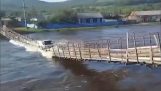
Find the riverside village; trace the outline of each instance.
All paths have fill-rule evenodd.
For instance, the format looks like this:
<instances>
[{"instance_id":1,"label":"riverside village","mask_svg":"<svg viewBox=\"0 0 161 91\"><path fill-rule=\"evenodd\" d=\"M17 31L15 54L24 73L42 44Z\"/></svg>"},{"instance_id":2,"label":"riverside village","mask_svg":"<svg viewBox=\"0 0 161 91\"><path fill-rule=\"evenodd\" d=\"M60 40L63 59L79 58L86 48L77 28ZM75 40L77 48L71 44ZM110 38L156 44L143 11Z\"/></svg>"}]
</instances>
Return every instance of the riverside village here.
<instances>
[{"instance_id":1,"label":"riverside village","mask_svg":"<svg viewBox=\"0 0 161 91\"><path fill-rule=\"evenodd\" d=\"M161 0L0 0L0 75L0 91L160 91L161 89Z\"/></svg>"}]
</instances>

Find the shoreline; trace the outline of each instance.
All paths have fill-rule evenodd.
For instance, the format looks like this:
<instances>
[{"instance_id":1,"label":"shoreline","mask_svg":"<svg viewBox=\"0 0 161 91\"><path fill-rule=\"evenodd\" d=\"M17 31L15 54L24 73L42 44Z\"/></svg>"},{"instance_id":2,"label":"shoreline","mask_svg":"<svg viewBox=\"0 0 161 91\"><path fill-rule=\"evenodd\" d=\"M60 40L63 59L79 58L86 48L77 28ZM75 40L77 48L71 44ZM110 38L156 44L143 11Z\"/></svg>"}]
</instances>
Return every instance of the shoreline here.
<instances>
[{"instance_id":1,"label":"shoreline","mask_svg":"<svg viewBox=\"0 0 161 91\"><path fill-rule=\"evenodd\" d=\"M89 27L78 27L66 28L52 29L42 29L44 28L37 29L33 29L29 28L28 30L23 27L14 28L15 31L21 34L29 34L33 33L46 32L60 32L71 31L75 31L88 30L92 30L106 28L116 28L130 26L144 26L153 25L157 25L161 23L159 22L153 22L149 23L145 23L133 24L117 25L107 26L103 26Z\"/></svg>"}]
</instances>

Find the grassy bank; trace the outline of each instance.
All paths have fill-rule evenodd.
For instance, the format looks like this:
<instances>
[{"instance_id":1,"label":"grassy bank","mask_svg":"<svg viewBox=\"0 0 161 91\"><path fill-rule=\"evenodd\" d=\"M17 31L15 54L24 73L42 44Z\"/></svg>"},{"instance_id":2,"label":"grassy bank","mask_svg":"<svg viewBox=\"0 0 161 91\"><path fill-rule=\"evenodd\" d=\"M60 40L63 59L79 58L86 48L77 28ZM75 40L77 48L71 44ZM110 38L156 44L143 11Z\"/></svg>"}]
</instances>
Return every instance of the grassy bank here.
<instances>
[{"instance_id":1,"label":"grassy bank","mask_svg":"<svg viewBox=\"0 0 161 91\"><path fill-rule=\"evenodd\" d=\"M101 27L78 27L76 28L68 28L56 29L57 33L58 32L71 31L75 31L88 30L93 30L103 28Z\"/></svg>"},{"instance_id":2,"label":"grassy bank","mask_svg":"<svg viewBox=\"0 0 161 91\"><path fill-rule=\"evenodd\" d=\"M73 31L86 30L90 30L99 29L103 27L82 27L72 28L68 28L54 29L33 29L29 28L27 29L24 27L18 27L13 29L15 30L15 31L22 34L32 33L43 32L50 32L54 31L59 32L69 31Z\"/></svg>"},{"instance_id":3,"label":"grassy bank","mask_svg":"<svg viewBox=\"0 0 161 91\"><path fill-rule=\"evenodd\" d=\"M22 34L32 33L41 32L44 30L40 29L34 29L22 27L21 27L14 28L15 31Z\"/></svg>"},{"instance_id":4,"label":"grassy bank","mask_svg":"<svg viewBox=\"0 0 161 91\"><path fill-rule=\"evenodd\" d=\"M34 33L41 32L54 32L52 31L56 32L60 32L73 31L78 31L93 30L97 30L105 28L116 28L130 26L141 26L139 25L144 26L149 26L161 24L158 22L151 22L149 23L145 23L133 24L119 25L106 26L102 26L90 27L82 27L68 28L54 29L33 29L29 28L27 29L24 27L22 27L14 28L15 31L22 34Z\"/></svg>"}]
</instances>

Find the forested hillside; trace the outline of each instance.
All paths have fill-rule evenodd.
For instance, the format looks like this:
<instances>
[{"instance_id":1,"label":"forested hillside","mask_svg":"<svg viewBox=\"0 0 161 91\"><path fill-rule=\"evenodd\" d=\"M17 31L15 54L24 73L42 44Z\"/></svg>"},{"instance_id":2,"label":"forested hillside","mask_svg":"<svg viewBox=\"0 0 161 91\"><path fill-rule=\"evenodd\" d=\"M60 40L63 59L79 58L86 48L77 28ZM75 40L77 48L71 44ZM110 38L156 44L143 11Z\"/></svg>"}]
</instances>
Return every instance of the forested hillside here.
<instances>
[{"instance_id":1,"label":"forested hillside","mask_svg":"<svg viewBox=\"0 0 161 91\"><path fill-rule=\"evenodd\" d=\"M33 14L33 13L36 15L35 13L51 15L53 15L61 13L65 10L74 10L74 12L88 12L93 11L100 12L105 15L111 14L114 15L122 14L127 15L132 11L137 10L156 10L161 9L161 0L69 0L65 2L54 3L50 3L44 2L37 0L25 0L27 13L29 16ZM19 16L21 15L22 17L23 8L22 1L24 0L1 0L1 9L8 15ZM2 10L1 12L1 17L2 15Z\"/></svg>"},{"instance_id":2,"label":"forested hillside","mask_svg":"<svg viewBox=\"0 0 161 91\"><path fill-rule=\"evenodd\" d=\"M161 2L161 0L97 0L96 2L99 4L103 3L101 4L107 4L120 5L134 5L139 4L152 3L156 3Z\"/></svg>"},{"instance_id":3,"label":"forested hillside","mask_svg":"<svg viewBox=\"0 0 161 91\"><path fill-rule=\"evenodd\" d=\"M37 0L25 0L26 4L26 7L30 8L34 6L36 8L41 10L42 9L56 9L65 7L69 7L74 6L72 7L79 5L96 5L100 6L105 5L133 5L146 4L150 4L157 3L161 2L161 0L70 0L66 2L56 3L50 3L44 2ZM1 5L2 9L7 10L21 10L22 6L22 0L1 0Z\"/></svg>"}]
</instances>

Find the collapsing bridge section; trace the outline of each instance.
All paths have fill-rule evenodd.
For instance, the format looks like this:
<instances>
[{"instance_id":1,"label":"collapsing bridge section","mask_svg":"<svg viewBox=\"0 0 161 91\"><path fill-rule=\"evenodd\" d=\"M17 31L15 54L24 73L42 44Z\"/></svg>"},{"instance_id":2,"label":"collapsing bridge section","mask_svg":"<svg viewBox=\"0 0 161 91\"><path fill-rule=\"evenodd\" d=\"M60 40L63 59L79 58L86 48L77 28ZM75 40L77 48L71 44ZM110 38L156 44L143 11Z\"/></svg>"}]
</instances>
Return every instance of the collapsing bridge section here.
<instances>
[{"instance_id":1,"label":"collapsing bridge section","mask_svg":"<svg viewBox=\"0 0 161 91\"><path fill-rule=\"evenodd\" d=\"M52 57L56 57L66 59L72 59L81 61L85 60L89 60L94 61L94 60L98 61L118 62L125 63L139 63L152 64L161 65L161 32L152 33L144 34L145 35L132 33L128 34L128 33L123 37L107 39L96 40L86 41L70 41L61 43L59 42L54 42L53 46L45 48L44 48L38 44L37 40L35 40L26 36L24 36L13 31L13 30L6 27L2 27L4 28L1 28L0 33L9 39L16 41L23 44L25 48L27 45L29 49L30 48L33 47L37 50L42 53L43 56L46 56L52 58Z\"/></svg>"}]
</instances>

